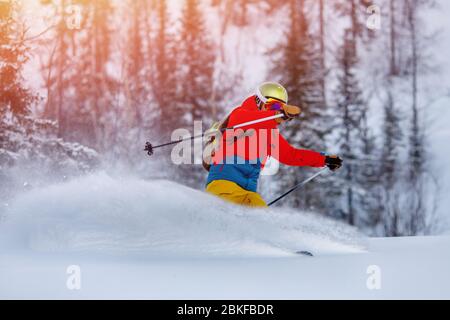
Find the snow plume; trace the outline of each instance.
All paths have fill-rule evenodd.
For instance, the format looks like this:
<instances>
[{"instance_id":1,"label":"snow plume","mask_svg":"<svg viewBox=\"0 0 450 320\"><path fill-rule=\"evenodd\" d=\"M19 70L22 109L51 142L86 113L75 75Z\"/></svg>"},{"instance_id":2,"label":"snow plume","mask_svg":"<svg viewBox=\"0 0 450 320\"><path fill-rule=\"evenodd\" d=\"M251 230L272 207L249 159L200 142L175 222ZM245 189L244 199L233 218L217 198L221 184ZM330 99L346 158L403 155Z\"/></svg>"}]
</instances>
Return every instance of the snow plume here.
<instances>
[{"instance_id":1,"label":"snow plume","mask_svg":"<svg viewBox=\"0 0 450 320\"><path fill-rule=\"evenodd\" d=\"M362 252L364 248L361 237L355 230L343 224L311 214L279 208L267 210L243 208L229 204L207 194L164 180L147 181L134 178L115 178L103 172L63 183L29 191L15 198L0 224L0 249L5 251L32 250L43 252L90 252L125 255L155 255L172 256L176 255L211 256L237 255L241 256L275 256L292 255L295 251L310 250L317 255Z\"/></svg>"}]
</instances>

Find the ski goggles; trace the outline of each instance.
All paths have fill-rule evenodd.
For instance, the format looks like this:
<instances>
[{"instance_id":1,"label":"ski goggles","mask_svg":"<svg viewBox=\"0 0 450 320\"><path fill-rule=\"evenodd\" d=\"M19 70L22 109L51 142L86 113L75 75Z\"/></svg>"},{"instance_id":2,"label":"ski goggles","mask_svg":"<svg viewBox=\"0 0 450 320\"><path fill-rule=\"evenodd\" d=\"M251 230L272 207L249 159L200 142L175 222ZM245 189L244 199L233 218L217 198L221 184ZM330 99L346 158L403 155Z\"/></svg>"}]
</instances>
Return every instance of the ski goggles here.
<instances>
[{"instance_id":1,"label":"ski goggles","mask_svg":"<svg viewBox=\"0 0 450 320\"><path fill-rule=\"evenodd\" d=\"M283 109L284 103L278 100L271 98L269 98L267 102L266 101L265 105L268 110L276 111L279 111Z\"/></svg>"}]
</instances>

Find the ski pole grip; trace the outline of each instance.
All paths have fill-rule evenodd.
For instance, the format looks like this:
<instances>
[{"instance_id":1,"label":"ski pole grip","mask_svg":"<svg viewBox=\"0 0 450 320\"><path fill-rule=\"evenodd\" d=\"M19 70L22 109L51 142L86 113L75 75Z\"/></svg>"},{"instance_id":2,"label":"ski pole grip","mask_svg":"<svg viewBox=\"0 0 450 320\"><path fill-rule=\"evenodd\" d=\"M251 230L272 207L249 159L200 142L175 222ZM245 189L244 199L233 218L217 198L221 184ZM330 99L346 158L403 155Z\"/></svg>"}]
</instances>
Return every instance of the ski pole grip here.
<instances>
[{"instance_id":1,"label":"ski pole grip","mask_svg":"<svg viewBox=\"0 0 450 320\"><path fill-rule=\"evenodd\" d=\"M146 142L146 144L144 150L145 151L146 151L149 156L152 156L154 152L153 147L153 146L150 142Z\"/></svg>"}]
</instances>

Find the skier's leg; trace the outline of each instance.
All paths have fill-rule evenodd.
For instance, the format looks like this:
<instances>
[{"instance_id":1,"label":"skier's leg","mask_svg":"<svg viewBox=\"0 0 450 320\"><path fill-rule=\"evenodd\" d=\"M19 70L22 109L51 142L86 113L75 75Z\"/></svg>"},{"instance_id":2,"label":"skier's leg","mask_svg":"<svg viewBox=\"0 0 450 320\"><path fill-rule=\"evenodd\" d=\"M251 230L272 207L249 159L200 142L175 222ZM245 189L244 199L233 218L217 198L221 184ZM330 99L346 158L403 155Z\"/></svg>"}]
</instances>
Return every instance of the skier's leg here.
<instances>
[{"instance_id":1,"label":"skier's leg","mask_svg":"<svg viewBox=\"0 0 450 320\"><path fill-rule=\"evenodd\" d=\"M208 184L206 191L211 194L215 195L225 200L236 204L249 206L254 207L268 207L264 201L259 194L244 189L235 183L230 181L224 180L216 180Z\"/></svg>"},{"instance_id":2,"label":"skier's leg","mask_svg":"<svg viewBox=\"0 0 450 320\"><path fill-rule=\"evenodd\" d=\"M242 204L253 207L268 207L266 203L263 199L258 193L252 192L248 192L247 196L245 200L245 203Z\"/></svg>"},{"instance_id":3,"label":"skier's leg","mask_svg":"<svg viewBox=\"0 0 450 320\"><path fill-rule=\"evenodd\" d=\"M230 181L224 180L215 180L208 184L206 191L209 193L219 197L227 201L237 204L242 204L246 197L246 191L240 187L235 183Z\"/></svg>"}]
</instances>

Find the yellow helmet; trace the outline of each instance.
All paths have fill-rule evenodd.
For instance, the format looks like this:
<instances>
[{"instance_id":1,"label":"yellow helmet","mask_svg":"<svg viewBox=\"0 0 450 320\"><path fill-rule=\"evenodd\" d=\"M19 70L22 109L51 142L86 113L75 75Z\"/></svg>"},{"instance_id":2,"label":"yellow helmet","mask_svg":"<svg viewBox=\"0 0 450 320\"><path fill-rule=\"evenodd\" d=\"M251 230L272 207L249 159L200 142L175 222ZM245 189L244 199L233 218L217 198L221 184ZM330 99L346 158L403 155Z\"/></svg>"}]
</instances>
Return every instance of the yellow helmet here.
<instances>
[{"instance_id":1,"label":"yellow helmet","mask_svg":"<svg viewBox=\"0 0 450 320\"><path fill-rule=\"evenodd\" d=\"M287 91L283 86L278 83L272 82L266 82L260 85L259 85L257 89L256 90L256 95L259 100L263 103L267 103L269 99L273 99L278 100L286 104L288 103L288 95Z\"/></svg>"}]
</instances>

